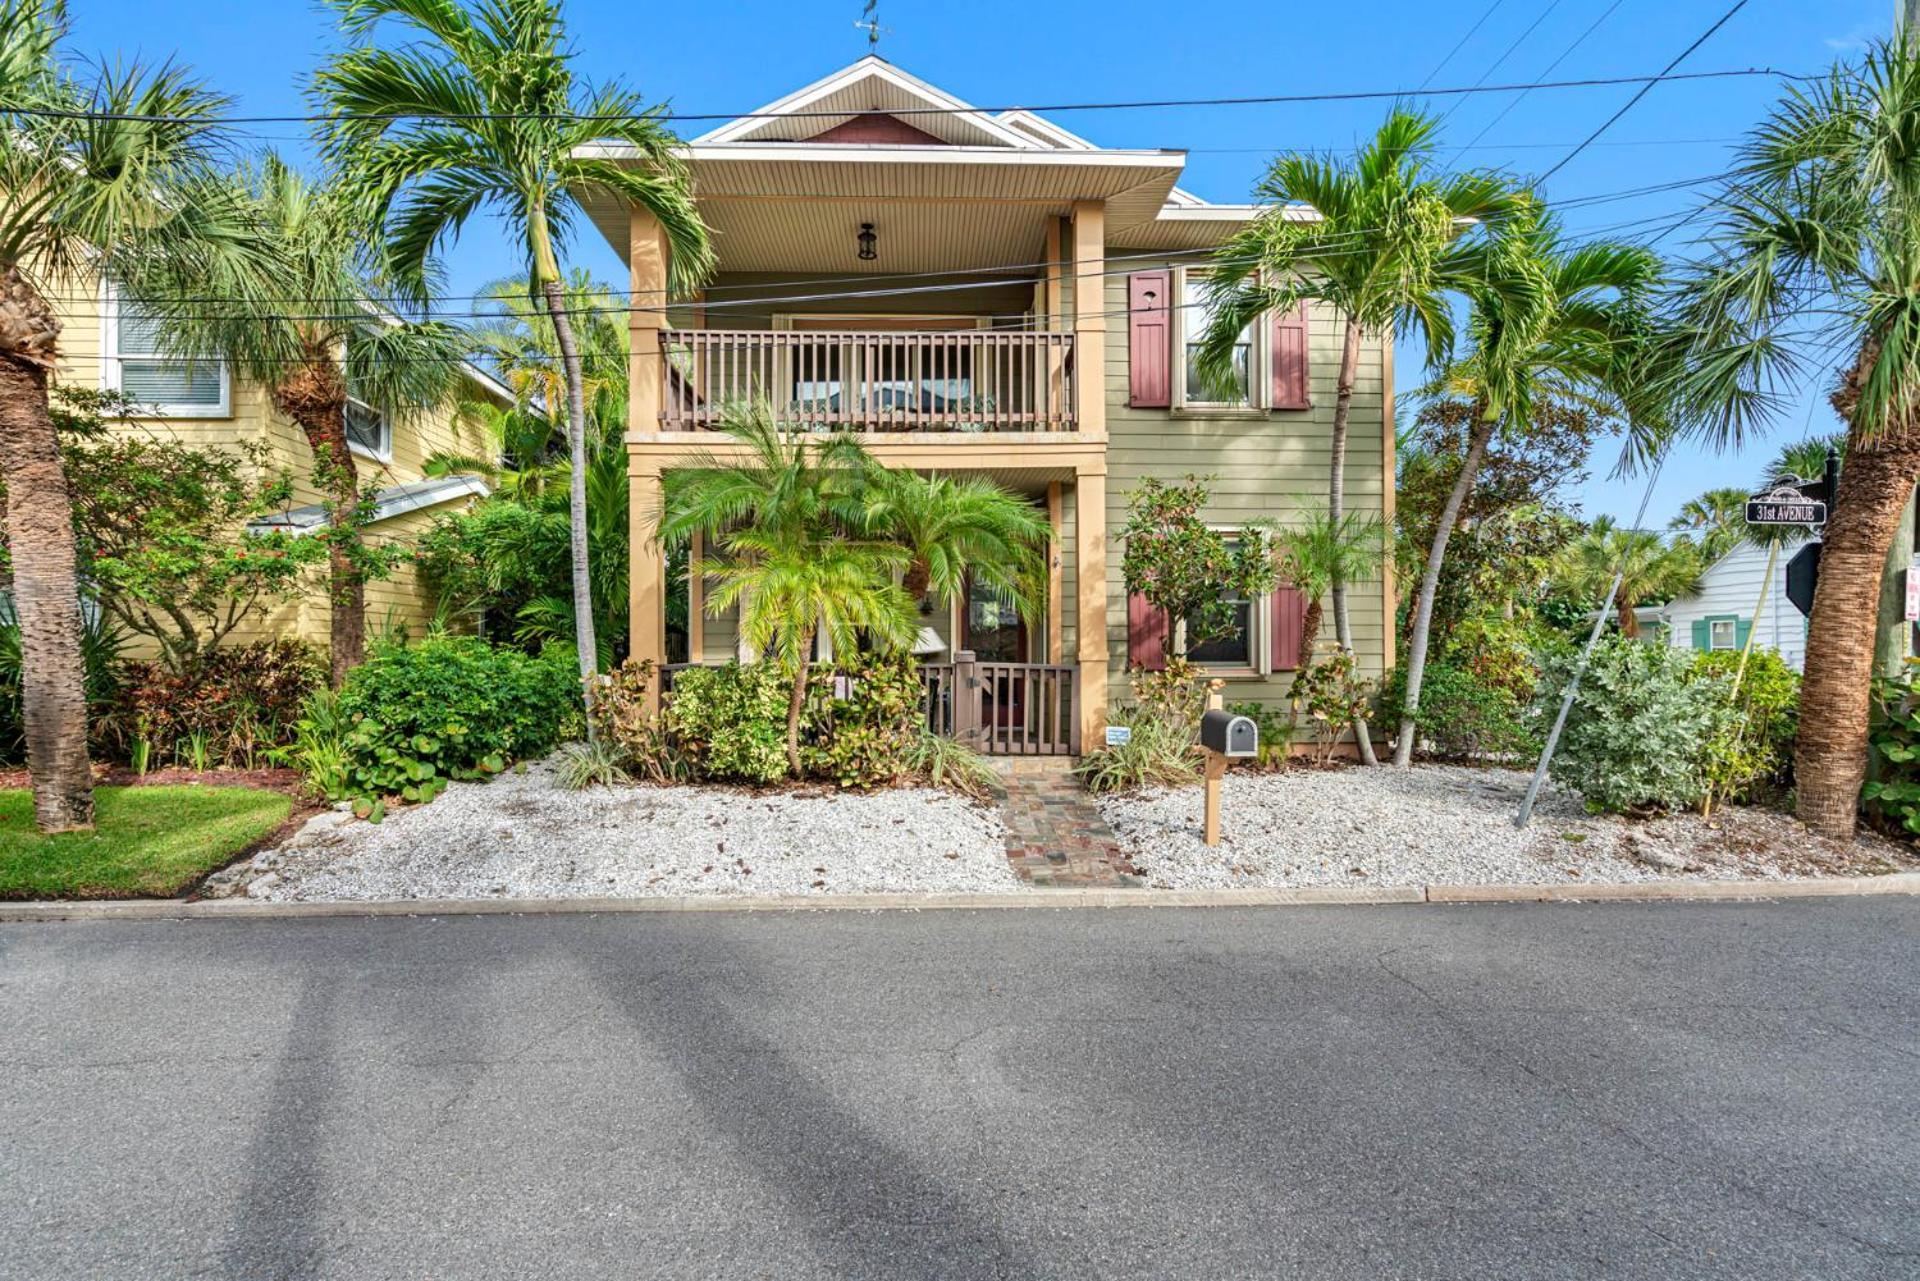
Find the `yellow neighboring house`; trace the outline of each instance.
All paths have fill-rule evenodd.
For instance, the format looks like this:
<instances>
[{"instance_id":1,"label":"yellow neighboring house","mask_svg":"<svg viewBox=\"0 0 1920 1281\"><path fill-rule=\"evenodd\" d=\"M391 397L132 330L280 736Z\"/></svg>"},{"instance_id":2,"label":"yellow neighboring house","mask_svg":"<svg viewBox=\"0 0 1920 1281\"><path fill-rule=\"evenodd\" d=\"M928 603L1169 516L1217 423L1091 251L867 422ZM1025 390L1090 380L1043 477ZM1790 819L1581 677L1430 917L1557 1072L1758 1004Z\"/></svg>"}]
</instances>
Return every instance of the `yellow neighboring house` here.
<instances>
[{"instance_id":1,"label":"yellow neighboring house","mask_svg":"<svg viewBox=\"0 0 1920 1281\"><path fill-rule=\"evenodd\" d=\"M153 327L135 315L124 315L112 287L96 285L89 305L86 286L61 291L62 357L55 380L73 386L120 390L149 411L118 430L165 436L197 448L265 443L274 468L288 470L294 481L292 504L270 523L274 528L318 529L324 521L320 493L312 481L312 454L302 430L274 407L264 387L235 377L217 362L185 362L154 354ZM350 405L346 431L361 481L381 486L369 540L410 543L439 515L454 511L488 493L487 483L478 476L426 477L424 461L439 452L485 457L491 447L483 429L449 404L392 421L363 406ZM367 624L374 637L402 627L418 636L435 614L435 602L411 563L402 563L389 578L367 584ZM316 573L307 592L236 630L229 643L292 635L326 650L329 636L329 610L322 574ZM512 392L487 371L467 362L462 398L512 405Z\"/></svg>"}]
</instances>

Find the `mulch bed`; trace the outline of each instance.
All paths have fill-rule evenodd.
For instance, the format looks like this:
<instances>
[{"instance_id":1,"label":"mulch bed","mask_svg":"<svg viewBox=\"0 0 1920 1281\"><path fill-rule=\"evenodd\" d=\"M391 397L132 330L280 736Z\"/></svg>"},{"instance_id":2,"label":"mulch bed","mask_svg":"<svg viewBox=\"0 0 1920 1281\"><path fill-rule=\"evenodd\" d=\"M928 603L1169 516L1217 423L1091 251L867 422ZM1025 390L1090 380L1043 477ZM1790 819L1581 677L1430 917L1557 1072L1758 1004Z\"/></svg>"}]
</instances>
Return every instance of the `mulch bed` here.
<instances>
[{"instance_id":1,"label":"mulch bed","mask_svg":"<svg viewBox=\"0 0 1920 1281\"><path fill-rule=\"evenodd\" d=\"M280 768L256 769L225 769L197 771L181 767L168 767L152 770L143 775L136 774L130 767L119 765L95 765L93 772L94 785L128 787L170 785L192 785L245 787L278 792L301 799L302 776L298 770ZM30 778L26 768L0 769L0 789L30 787Z\"/></svg>"}]
</instances>

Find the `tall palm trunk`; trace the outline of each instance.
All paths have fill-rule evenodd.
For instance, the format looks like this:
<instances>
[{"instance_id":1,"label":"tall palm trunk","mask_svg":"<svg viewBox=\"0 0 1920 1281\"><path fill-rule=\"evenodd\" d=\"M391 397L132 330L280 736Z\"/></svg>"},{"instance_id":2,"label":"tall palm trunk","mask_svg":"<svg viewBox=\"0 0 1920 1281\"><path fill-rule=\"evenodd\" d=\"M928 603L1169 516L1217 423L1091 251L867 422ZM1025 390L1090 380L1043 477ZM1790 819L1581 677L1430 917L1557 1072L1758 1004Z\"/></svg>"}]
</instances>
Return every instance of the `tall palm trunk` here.
<instances>
[{"instance_id":1,"label":"tall palm trunk","mask_svg":"<svg viewBox=\"0 0 1920 1281\"><path fill-rule=\"evenodd\" d=\"M1431 621L1446 550L1467 496L1471 493L1480 464L1498 420L1488 419L1483 410L1476 413L1461 471L1441 511L1423 573L1409 643L1403 712L1395 744L1394 765L1408 768L1417 736L1416 718L1429 645Z\"/></svg>"},{"instance_id":2,"label":"tall palm trunk","mask_svg":"<svg viewBox=\"0 0 1920 1281\"><path fill-rule=\"evenodd\" d=\"M49 409L47 375L55 355L59 326L49 307L15 270L0 275L0 479L6 486L5 524L12 563L15 612L21 633L23 719L36 822L43 833L91 828L94 812L87 742L87 712L76 555L69 490Z\"/></svg>"},{"instance_id":3,"label":"tall palm trunk","mask_svg":"<svg viewBox=\"0 0 1920 1281\"><path fill-rule=\"evenodd\" d=\"M566 380L569 448L571 465L569 515L572 564L572 591L577 652L589 740L594 740L594 679L597 669L597 641L593 622L587 514L587 450L583 368L561 283L556 277L542 280L542 292L554 327ZM645 554L645 548L635 547L631 554Z\"/></svg>"},{"instance_id":4,"label":"tall palm trunk","mask_svg":"<svg viewBox=\"0 0 1920 1281\"><path fill-rule=\"evenodd\" d=\"M1328 511L1333 528L1338 529L1344 514L1344 482L1349 418L1360 353L1362 331L1358 321L1350 316L1346 322L1334 413L1331 431ZM1353 646L1345 583L1337 571L1329 586L1337 643L1351 653ZM1376 763L1365 718L1360 715L1352 723L1360 759L1369 766Z\"/></svg>"},{"instance_id":5,"label":"tall palm trunk","mask_svg":"<svg viewBox=\"0 0 1920 1281\"><path fill-rule=\"evenodd\" d=\"M1892 539L1920 474L1920 431L1892 427L1871 443L1853 443L1843 466L1822 542L1801 693L1795 769L1799 816L1816 834L1842 840L1852 836L1865 772L1871 685L1874 673L1881 584Z\"/></svg>"},{"instance_id":6,"label":"tall palm trunk","mask_svg":"<svg viewBox=\"0 0 1920 1281\"><path fill-rule=\"evenodd\" d=\"M365 575L352 551L359 536L358 514L359 492L357 468L345 434L346 384L330 343L313 347L297 373L274 390L275 404L301 428L313 455L315 480L328 497L330 531L328 569L330 684L337 691L350 671L364 660L366 629Z\"/></svg>"}]
</instances>

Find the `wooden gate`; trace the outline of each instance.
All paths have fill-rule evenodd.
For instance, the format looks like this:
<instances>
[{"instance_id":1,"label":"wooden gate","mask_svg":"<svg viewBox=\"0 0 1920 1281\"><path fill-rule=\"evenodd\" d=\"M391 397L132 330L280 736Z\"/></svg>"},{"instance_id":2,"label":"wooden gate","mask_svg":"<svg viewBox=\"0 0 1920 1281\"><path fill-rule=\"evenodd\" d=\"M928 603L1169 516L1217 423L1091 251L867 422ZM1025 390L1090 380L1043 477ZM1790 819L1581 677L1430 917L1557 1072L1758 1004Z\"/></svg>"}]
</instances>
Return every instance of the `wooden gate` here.
<instances>
[{"instance_id":1,"label":"wooden gate","mask_svg":"<svg viewBox=\"0 0 1920 1281\"><path fill-rule=\"evenodd\" d=\"M1079 686L1077 665L975 661L972 651L956 651L954 663L922 665L922 680L927 696L928 727L936 733L952 737L991 755L1079 755L1081 746L1079 736Z\"/></svg>"}]
</instances>

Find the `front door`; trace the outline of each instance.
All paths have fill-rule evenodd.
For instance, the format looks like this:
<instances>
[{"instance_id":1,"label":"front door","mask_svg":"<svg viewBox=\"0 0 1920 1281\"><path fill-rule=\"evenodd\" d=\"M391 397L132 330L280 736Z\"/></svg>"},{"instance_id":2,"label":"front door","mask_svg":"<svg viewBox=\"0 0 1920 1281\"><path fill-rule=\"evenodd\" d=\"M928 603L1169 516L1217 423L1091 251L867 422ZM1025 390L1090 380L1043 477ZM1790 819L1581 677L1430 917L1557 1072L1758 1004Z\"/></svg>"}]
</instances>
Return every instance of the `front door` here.
<instances>
[{"instance_id":1,"label":"front door","mask_svg":"<svg viewBox=\"0 0 1920 1281\"><path fill-rule=\"evenodd\" d=\"M1028 661L1028 632L1012 596L969 577L962 614L962 647L971 650L979 663L1016 663ZM1026 681L1012 678L990 682L983 693L982 713L985 726L1008 727L1024 723Z\"/></svg>"}]
</instances>

